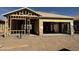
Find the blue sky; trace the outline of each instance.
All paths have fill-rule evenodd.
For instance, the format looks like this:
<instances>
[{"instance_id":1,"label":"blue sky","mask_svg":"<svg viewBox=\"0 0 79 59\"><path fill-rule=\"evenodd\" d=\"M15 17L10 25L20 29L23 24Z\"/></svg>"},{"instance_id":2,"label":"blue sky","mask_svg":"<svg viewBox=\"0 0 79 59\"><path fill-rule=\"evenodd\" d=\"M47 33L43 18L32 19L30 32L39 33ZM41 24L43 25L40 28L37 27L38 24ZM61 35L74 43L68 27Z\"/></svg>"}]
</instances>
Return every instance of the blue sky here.
<instances>
[{"instance_id":1,"label":"blue sky","mask_svg":"<svg viewBox=\"0 0 79 59\"><path fill-rule=\"evenodd\" d=\"M48 12L53 13L65 15L70 16L74 16L79 15L79 7L28 7L36 11ZM0 15L14 10L22 7L0 7ZM2 17L1 15L0 18Z\"/></svg>"},{"instance_id":2,"label":"blue sky","mask_svg":"<svg viewBox=\"0 0 79 59\"><path fill-rule=\"evenodd\" d=\"M70 16L74 16L79 15L79 7L46 7L42 8L44 7L40 7L34 8L32 6L32 9L38 11L42 11L54 13L65 15Z\"/></svg>"}]
</instances>

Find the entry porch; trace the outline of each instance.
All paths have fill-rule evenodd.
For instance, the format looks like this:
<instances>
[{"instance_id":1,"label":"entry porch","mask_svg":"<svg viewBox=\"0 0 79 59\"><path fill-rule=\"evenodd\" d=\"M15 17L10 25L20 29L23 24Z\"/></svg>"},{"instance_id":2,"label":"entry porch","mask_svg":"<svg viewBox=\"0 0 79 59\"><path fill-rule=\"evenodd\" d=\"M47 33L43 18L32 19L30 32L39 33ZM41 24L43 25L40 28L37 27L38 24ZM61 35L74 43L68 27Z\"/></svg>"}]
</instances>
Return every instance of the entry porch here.
<instances>
[{"instance_id":1,"label":"entry porch","mask_svg":"<svg viewBox=\"0 0 79 59\"><path fill-rule=\"evenodd\" d=\"M39 25L38 21L39 21L37 17L35 16L29 16L25 15L27 16L21 15L13 15L15 16L10 16L8 21L5 22L5 26L6 28L5 33L10 34L8 35L15 34L29 34L27 35L31 34L38 35L39 34L39 30L38 27L39 29L38 25Z\"/></svg>"}]
</instances>

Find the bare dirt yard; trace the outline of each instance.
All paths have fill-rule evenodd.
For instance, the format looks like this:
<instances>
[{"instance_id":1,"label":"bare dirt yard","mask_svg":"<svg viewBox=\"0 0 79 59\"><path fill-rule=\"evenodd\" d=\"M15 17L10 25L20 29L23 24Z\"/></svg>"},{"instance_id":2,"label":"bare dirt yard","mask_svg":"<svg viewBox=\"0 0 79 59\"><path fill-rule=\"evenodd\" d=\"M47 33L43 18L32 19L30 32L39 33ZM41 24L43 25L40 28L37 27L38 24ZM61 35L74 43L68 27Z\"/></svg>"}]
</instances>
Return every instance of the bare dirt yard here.
<instances>
[{"instance_id":1,"label":"bare dirt yard","mask_svg":"<svg viewBox=\"0 0 79 59\"><path fill-rule=\"evenodd\" d=\"M16 37L5 37L7 38L0 37L0 50L3 51L57 51L63 48L66 48L73 51L78 51L79 49L79 34L74 34L73 36L69 35L51 35L47 36L49 35L41 36L29 36L27 35L23 37L20 39Z\"/></svg>"}]
</instances>

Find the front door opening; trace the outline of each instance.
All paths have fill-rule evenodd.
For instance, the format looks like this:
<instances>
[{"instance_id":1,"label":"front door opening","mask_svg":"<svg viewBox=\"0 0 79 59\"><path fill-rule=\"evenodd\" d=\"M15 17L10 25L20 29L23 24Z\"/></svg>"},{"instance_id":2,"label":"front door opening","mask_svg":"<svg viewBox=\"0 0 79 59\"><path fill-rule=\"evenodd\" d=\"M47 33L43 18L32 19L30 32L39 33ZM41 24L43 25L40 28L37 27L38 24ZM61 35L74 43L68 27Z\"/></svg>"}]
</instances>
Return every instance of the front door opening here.
<instances>
[{"instance_id":1,"label":"front door opening","mask_svg":"<svg viewBox=\"0 0 79 59\"><path fill-rule=\"evenodd\" d=\"M31 27L30 32L30 34L32 34L36 35L38 30L37 27L38 29L38 22L37 24L38 19L31 19L30 22Z\"/></svg>"},{"instance_id":2,"label":"front door opening","mask_svg":"<svg viewBox=\"0 0 79 59\"><path fill-rule=\"evenodd\" d=\"M53 34L51 33L55 34L58 33L69 34L70 32L70 23L62 22L44 22L43 25L43 33L46 34Z\"/></svg>"},{"instance_id":3,"label":"front door opening","mask_svg":"<svg viewBox=\"0 0 79 59\"><path fill-rule=\"evenodd\" d=\"M35 27L35 22L33 19L31 20L30 21L31 28L30 32L31 34L35 34L35 29L34 31Z\"/></svg>"}]
</instances>

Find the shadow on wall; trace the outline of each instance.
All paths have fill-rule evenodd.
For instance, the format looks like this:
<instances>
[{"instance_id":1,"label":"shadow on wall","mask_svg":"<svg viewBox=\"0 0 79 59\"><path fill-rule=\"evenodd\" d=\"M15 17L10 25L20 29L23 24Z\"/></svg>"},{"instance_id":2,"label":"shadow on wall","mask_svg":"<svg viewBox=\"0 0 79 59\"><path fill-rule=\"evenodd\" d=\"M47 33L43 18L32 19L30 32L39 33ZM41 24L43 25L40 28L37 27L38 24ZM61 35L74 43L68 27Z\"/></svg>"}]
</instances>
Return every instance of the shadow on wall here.
<instances>
[{"instance_id":1,"label":"shadow on wall","mask_svg":"<svg viewBox=\"0 0 79 59\"><path fill-rule=\"evenodd\" d=\"M64 48L59 50L57 51L71 51L71 50Z\"/></svg>"}]
</instances>

